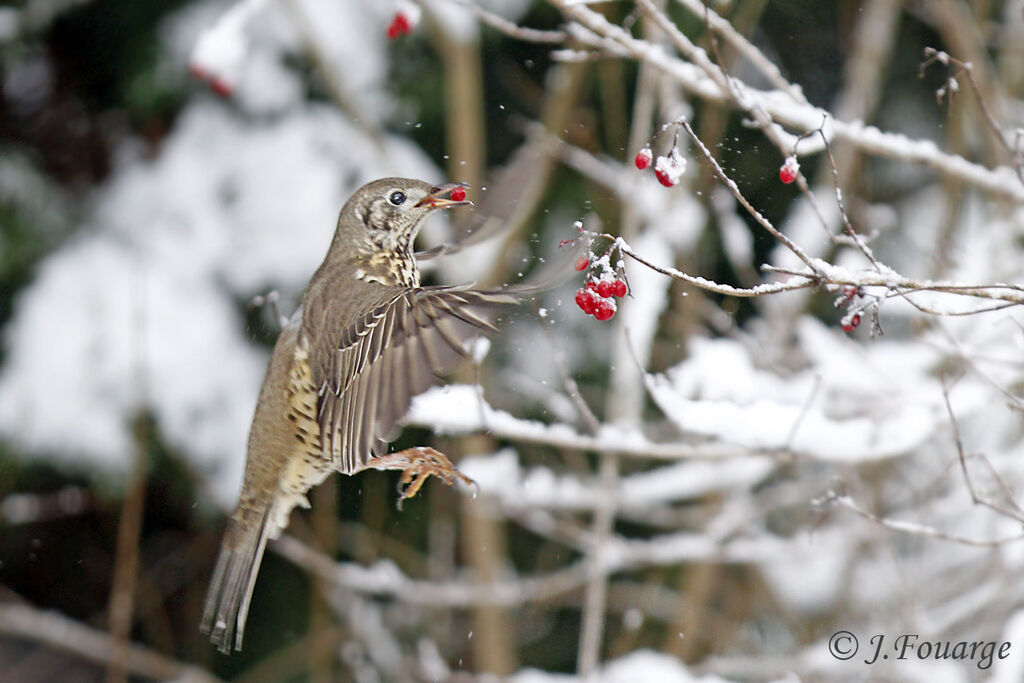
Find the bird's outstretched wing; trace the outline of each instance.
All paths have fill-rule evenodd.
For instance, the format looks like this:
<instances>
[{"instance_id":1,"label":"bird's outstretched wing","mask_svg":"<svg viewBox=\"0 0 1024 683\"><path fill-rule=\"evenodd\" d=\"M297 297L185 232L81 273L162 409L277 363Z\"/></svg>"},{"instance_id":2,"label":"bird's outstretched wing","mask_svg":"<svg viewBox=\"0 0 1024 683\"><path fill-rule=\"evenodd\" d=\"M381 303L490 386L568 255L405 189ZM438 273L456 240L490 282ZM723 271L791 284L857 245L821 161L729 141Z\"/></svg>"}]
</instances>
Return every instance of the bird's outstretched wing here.
<instances>
[{"instance_id":1,"label":"bird's outstretched wing","mask_svg":"<svg viewBox=\"0 0 1024 683\"><path fill-rule=\"evenodd\" d=\"M435 383L437 377L450 371L470 352L469 343L482 332L495 331L494 321L502 307L518 303L522 297L501 291L479 291L456 287L427 287L411 289L398 289L393 296L345 328L331 353L311 353L313 379L319 388L318 414L323 452L341 472L350 474L364 468L371 456L382 454L396 423L407 411L412 399Z\"/></svg>"}]
</instances>

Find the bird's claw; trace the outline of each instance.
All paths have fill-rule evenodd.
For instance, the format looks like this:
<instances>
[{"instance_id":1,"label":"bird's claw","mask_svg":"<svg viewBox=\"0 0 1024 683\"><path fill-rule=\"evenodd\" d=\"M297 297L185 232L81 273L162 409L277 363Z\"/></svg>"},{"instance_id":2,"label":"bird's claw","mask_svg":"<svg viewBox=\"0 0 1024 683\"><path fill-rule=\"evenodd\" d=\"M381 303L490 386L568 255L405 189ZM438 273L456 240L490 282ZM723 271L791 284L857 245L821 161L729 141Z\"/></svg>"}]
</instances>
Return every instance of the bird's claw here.
<instances>
[{"instance_id":1,"label":"bird's claw","mask_svg":"<svg viewBox=\"0 0 1024 683\"><path fill-rule=\"evenodd\" d=\"M378 469L401 469L402 473L398 485L400 496L396 505L401 511L403 501L416 495L430 476L435 476L451 487L458 480L478 488L475 481L458 471L448 458L442 453L430 447L423 446L408 449L377 458L370 465Z\"/></svg>"}]
</instances>

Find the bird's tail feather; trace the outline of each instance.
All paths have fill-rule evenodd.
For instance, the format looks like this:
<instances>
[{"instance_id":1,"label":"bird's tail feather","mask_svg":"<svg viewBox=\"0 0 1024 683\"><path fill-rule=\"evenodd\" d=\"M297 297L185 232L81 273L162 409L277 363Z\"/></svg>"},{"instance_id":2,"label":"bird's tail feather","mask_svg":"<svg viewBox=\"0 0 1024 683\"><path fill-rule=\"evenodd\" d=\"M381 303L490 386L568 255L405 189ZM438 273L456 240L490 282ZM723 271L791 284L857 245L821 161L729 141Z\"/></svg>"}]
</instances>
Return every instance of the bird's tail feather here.
<instances>
[{"instance_id":1,"label":"bird's tail feather","mask_svg":"<svg viewBox=\"0 0 1024 683\"><path fill-rule=\"evenodd\" d=\"M207 595L200 627L222 653L229 653L233 648L240 651L250 602L269 534L272 530L269 523L272 505L267 505L255 524L244 524L235 518L231 518L215 567Z\"/></svg>"}]
</instances>

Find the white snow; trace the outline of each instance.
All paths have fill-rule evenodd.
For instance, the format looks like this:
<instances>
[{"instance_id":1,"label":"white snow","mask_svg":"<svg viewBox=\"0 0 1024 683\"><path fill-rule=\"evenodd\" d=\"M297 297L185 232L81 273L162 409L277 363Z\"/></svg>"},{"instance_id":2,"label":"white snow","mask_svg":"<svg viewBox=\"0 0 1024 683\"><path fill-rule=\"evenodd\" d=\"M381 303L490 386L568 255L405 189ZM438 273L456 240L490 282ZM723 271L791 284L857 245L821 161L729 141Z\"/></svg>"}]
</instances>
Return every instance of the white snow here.
<instances>
[{"instance_id":1,"label":"white snow","mask_svg":"<svg viewBox=\"0 0 1024 683\"><path fill-rule=\"evenodd\" d=\"M749 354L736 342L728 340L692 341L689 358L666 375L650 376L647 383L653 399L671 420L683 430L751 448L792 451L800 455L826 460L852 461L891 457L909 452L929 438L944 419L938 385L925 371L930 358L926 350L916 351L879 342L864 351L808 317L797 328L804 349L813 360L812 369L785 377L753 367ZM895 358L888 351L900 353Z\"/></svg>"},{"instance_id":2,"label":"white snow","mask_svg":"<svg viewBox=\"0 0 1024 683\"><path fill-rule=\"evenodd\" d=\"M666 179L666 182L670 185L677 185L686 169L687 161L680 153L678 147L673 147L670 151L668 155L658 156L655 161L654 170Z\"/></svg>"},{"instance_id":3,"label":"white snow","mask_svg":"<svg viewBox=\"0 0 1024 683\"><path fill-rule=\"evenodd\" d=\"M994 658L988 683L1014 683L1024 679L1024 648L1019 646L1024 642L1024 611L1017 610L1009 617L999 638L999 643L1006 642L1011 643L1008 657L1004 659Z\"/></svg>"},{"instance_id":4,"label":"white snow","mask_svg":"<svg viewBox=\"0 0 1024 683\"><path fill-rule=\"evenodd\" d=\"M342 203L357 186L376 177L403 174L440 182L443 177L408 140L381 135L376 141L332 107L306 103L279 65L282 51L288 49L287 31L278 31L276 40L262 40L255 54L272 51L244 68L237 103L258 112L275 111L273 118L251 118L212 97L197 97L184 109L154 160L140 159L132 142L126 143L113 179L98 192L81 234L42 262L35 281L16 302L13 320L4 332L8 358L0 373L0 433L29 453L53 453L107 473L121 469L131 453L130 420L142 407L154 413L162 435L211 477L210 485L219 504L232 505L240 483L248 427L267 353L251 345L240 323L241 307L251 297L272 288L282 289L285 313L323 257ZM330 13L316 24L352 31L351 40L329 39L333 49L345 53L367 43L356 78L372 78L385 70L383 36L371 39L372 12L325 3L301 3L312 11ZM206 5L171 20L166 31L167 53L180 59L182 44L192 45L212 15ZM260 101L246 87L265 87L283 87ZM260 31L265 12L247 29Z\"/></svg>"},{"instance_id":5,"label":"white snow","mask_svg":"<svg viewBox=\"0 0 1024 683\"><path fill-rule=\"evenodd\" d=\"M681 661L670 655L641 648L606 663L599 673L586 680L600 683L728 683L727 679L712 675L697 676L689 672ZM567 683L584 680L576 676L565 674L552 674L533 669L525 669L509 677L509 683Z\"/></svg>"}]
</instances>

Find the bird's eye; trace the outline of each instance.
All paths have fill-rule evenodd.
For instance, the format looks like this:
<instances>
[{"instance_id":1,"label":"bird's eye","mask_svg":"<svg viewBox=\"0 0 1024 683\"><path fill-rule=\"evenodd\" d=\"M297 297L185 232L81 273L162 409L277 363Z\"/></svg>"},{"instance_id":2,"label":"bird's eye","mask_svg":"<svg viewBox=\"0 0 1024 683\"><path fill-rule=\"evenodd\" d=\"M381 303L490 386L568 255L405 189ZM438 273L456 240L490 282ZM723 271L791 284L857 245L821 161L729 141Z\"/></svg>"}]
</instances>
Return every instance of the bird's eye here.
<instances>
[{"instance_id":1,"label":"bird's eye","mask_svg":"<svg viewBox=\"0 0 1024 683\"><path fill-rule=\"evenodd\" d=\"M390 194L389 199L390 203L396 206L403 204L407 198L405 193L396 190Z\"/></svg>"}]
</instances>

